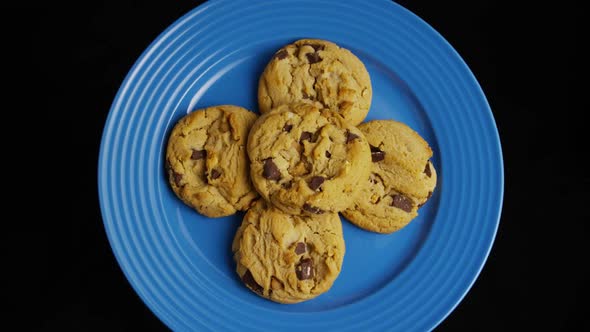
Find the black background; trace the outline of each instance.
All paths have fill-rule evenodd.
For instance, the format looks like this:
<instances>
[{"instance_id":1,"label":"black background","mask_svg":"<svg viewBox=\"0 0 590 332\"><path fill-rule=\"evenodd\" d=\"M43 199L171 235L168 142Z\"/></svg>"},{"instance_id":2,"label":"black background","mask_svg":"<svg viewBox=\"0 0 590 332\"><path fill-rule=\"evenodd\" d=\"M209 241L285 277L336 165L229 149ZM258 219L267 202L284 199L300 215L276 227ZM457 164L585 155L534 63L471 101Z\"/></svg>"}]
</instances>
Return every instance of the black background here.
<instances>
[{"instance_id":1,"label":"black background","mask_svg":"<svg viewBox=\"0 0 590 332\"><path fill-rule=\"evenodd\" d=\"M581 8L565 2L554 3L499 1L398 1L438 30L459 52L479 81L491 105L502 140L505 166L505 198L500 226L492 252L481 274L468 294L456 309L436 330L440 331L565 330L588 330L586 295L588 279L588 225L590 218L587 207L589 179L587 168L582 105L578 103L582 85L575 84L579 72L576 49L582 43ZM36 77L42 78L47 99L29 101L36 105L47 104L46 113L61 115L59 134L66 152L58 167L67 170L69 195L60 198L58 222L42 222L28 229L27 239L36 246L22 246L17 253L5 253L13 267L23 273L18 277L23 284L19 298L10 303L9 314L27 312L27 319L19 321L26 330L159 331L167 329L139 299L117 265L105 235L99 209L96 182L98 150L102 129L112 101L127 72L144 49L168 26L199 3L195 1L108 2L95 1L85 4L57 5L45 3L22 4L4 12L8 16L25 13L28 30L12 27L6 30L12 55L19 59L21 49ZM58 156L44 161L50 165ZM24 81L15 79L16 87Z\"/></svg>"}]
</instances>

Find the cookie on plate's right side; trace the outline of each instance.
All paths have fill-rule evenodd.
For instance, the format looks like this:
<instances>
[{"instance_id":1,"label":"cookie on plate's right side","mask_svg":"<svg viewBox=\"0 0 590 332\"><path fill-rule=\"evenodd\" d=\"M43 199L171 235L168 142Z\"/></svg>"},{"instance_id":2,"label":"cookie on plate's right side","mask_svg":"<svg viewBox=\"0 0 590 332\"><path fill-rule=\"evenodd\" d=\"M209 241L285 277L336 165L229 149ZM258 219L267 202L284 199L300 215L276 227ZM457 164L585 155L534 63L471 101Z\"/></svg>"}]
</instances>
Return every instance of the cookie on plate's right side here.
<instances>
[{"instance_id":1,"label":"cookie on plate's right side","mask_svg":"<svg viewBox=\"0 0 590 332\"><path fill-rule=\"evenodd\" d=\"M372 159L371 172L368 181L362 185L362 194L358 196L351 207L342 212L343 216L354 224L363 229L380 233L391 233L402 228L418 215L418 209L428 201L436 187L437 179L436 169L430 160L432 156L432 150L426 141L417 133L405 124L391 120L374 120L362 124L358 127L364 134L370 144Z\"/></svg>"}]
</instances>

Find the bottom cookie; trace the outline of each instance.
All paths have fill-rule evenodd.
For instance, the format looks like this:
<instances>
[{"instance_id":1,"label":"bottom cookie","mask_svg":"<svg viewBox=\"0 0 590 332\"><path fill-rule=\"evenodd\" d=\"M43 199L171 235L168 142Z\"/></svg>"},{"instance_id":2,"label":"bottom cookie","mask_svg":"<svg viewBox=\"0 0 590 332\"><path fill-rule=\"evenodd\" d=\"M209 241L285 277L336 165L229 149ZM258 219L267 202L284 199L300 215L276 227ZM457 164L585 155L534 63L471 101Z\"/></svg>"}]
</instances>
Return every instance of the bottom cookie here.
<instances>
[{"instance_id":1,"label":"bottom cookie","mask_svg":"<svg viewBox=\"0 0 590 332\"><path fill-rule=\"evenodd\" d=\"M235 236L232 247L238 275L248 288L263 297L279 303L296 303L314 298L330 289L341 270L345 249L341 222L337 213L331 213L315 216L294 216L286 214L268 204L263 200L259 200L246 214Z\"/></svg>"}]
</instances>

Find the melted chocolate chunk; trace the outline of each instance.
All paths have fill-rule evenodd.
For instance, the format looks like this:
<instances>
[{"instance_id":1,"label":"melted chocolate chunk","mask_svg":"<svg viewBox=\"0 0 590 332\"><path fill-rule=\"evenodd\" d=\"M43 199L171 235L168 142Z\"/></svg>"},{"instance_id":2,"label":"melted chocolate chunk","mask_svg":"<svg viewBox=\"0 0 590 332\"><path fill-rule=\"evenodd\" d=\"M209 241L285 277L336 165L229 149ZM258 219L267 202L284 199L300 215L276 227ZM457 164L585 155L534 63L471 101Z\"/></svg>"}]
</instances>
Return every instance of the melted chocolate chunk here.
<instances>
[{"instance_id":1,"label":"melted chocolate chunk","mask_svg":"<svg viewBox=\"0 0 590 332\"><path fill-rule=\"evenodd\" d=\"M303 206L303 209L308 212L316 214L320 214L324 213L324 211L307 203L306 202Z\"/></svg>"},{"instance_id":2,"label":"melted chocolate chunk","mask_svg":"<svg viewBox=\"0 0 590 332\"><path fill-rule=\"evenodd\" d=\"M349 143L355 139L359 137L358 135L354 134L349 131L347 131L346 136L346 143Z\"/></svg>"},{"instance_id":3,"label":"melted chocolate chunk","mask_svg":"<svg viewBox=\"0 0 590 332\"><path fill-rule=\"evenodd\" d=\"M263 168L263 177L270 180L279 180L281 175L279 170L275 163L273 162L272 158L269 158L265 160Z\"/></svg>"},{"instance_id":4,"label":"melted chocolate chunk","mask_svg":"<svg viewBox=\"0 0 590 332\"><path fill-rule=\"evenodd\" d=\"M331 153L329 151L325 151L325 155L327 158L331 158Z\"/></svg>"},{"instance_id":5,"label":"melted chocolate chunk","mask_svg":"<svg viewBox=\"0 0 590 332\"><path fill-rule=\"evenodd\" d=\"M193 160L197 160L201 159L206 158L207 152L206 150L194 150L193 148L191 156L192 161Z\"/></svg>"},{"instance_id":6,"label":"melted chocolate chunk","mask_svg":"<svg viewBox=\"0 0 590 332\"><path fill-rule=\"evenodd\" d=\"M297 264L295 268L296 270L296 275L299 280L305 280L313 278L314 274L313 261L311 258L306 258L301 260L299 264Z\"/></svg>"},{"instance_id":7,"label":"melted chocolate chunk","mask_svg":"<svg viewBox=\"0 0 590 332\"><path fill-rule=\"evenodd\" d=\"M288 55L288 53L285 49L281 49L275 54L275 58L279 60L285 59Z\"/></svg>"},{"instance_id":8,"label":"melted chocolate chunk","mask_svg":"<svg viewBox=\"0 0 590 332\"><path fill-rule=\"evenodd\" d=\"M371 145L370 148L371 152L372 162L378 162L384 160L385 152L380 150L380 149Z\"/></svg>"},{"instance_id":9,"label":"melted chocolate chunk","mask_svg":"<svg viewBox=\"0 0 590 332\"><path fill-rule=\"evenodd\" d=\"M307 131L301 134L299 142L301 143L305 140L312 142L311 141L313 134L311 132L307 132Z\"/></svg>"},{"instance_id":10,"label":"melted chocolate chunk","mask_svg":"<svg viewBox=\"0 0 590 332\"><path fill-rule=\"evenodd\" d=\"M283 131L290 132L292 130L293 126L292 124L285 124L283 128Z\"/></svg>"},{"instance_id":11,"label":"melted chocolate chunk","mask_svg":"<svg viewBox=\"0 0 590 332\"><path fill-rule=\"evenodd\" d=\"M406 212L411 212L413 206L413 202L407 197L403 195L399 194L398 194L391 196L393 197L392 206L399 208Z\"/></svg>"},{"instance_id":12,"label":"melted chocolate chunk","mask_svg":"<svg viewBox=\"0 0 590 332\"><path fill-rule=\"evenodd\" d=\"M296 245L295 249L295 253L298 255L300 255L306 252L307 251L306 247L307 247L305 243L303 242L298 242Z\"/></svg>"},{"instance_id":13,"label":"melted chocolate chunk","mask_svg":"<svg viewBox=\"0 0 590 332\"><path fill-rule=\"evenodd\" d=\"M242 277L242 281L254 291L259 294L263 294L263 287L258 284L251 273L248 269L245 274Z\"/></svg>"},{"instance_id":14,"label":"melted chocolate chunk","mask_svg":"<svg viewBox=\"0 0 590 332\"><path fill-rule=\"evenodd\" d=\"M171 170L171 172L175 183L179 188L181 185L181 181L183 177L182 174L180 174L176 172L173 170Z\"/></svg>"},{"instance_id":15,"label":"melted chocolate chunk","mask_svg":"<svg viewBox=\"0 0 590 332\"><path fill-rule=\"evenodd\" d=\"M306 56L308 60L309 63L312 64L317 63L322 61L322 59L317 52L313 52L315 53L307 53Z\"/></svg>"},{"instance_id":16,"label":"melted chocolate chunk","mask_svg":"<svg viewBox=\"0 0 590 332\"><path fill-rule=\"evenodd\" d=\"M221 175L221 174L218 170L214 169L211 172L211 177L212 179L216 179L220 177Z\"/></svg>"},{"instance_id":17,"label":"melted chocolate chunk","mask_svg":"<svg viewBox=\"0 0 590 332\"><path fill-rule=\"evenodd\" d=\"M308 185L312 190L316 190L324 183L325 179L324 177L320 176L313 176L308 183Z\"/></svg>"},{"instance_id":18,"label":"melted chocolate chunk","mask_svg":"<svg viewBox=\"0 0 590 332\"><path fill-rule=\"evenodd\" d=\"M425 167L424 172L429 178L430 176L431 178L432 174L430 167L430 164L428 161Z\"/></svg>"}]
</instances>

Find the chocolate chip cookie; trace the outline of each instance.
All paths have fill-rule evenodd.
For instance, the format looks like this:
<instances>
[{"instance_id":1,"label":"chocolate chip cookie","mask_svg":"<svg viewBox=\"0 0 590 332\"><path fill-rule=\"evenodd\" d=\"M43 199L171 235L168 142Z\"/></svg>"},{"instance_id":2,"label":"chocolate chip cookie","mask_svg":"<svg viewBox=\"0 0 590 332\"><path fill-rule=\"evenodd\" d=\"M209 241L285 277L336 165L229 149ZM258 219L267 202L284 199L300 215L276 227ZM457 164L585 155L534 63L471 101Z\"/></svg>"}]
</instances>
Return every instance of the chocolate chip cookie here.
<instances>
[{"instance_id":1,"label":"chocolate chip cookie","mask_svg":"<svg viewBox=\"0 0 590 332\"><path fill-rule=\"evenodd\" d=\"M369 75L364 65L353 53L331 42L317 39L302 39L280 49L269 62L259 80L258 97L260 113L265 113L278 106L295 102L303 101L314 104L319 108L326 108L338 112L351 124L357 125L363 121L370 108L372 96L372 89Z\"/></svg>"},{"instance_id":2,"label":"chocolate chip cookie","mask_svg":"<svg viewBox=\"0 0 590 332\"><path fill-rule=\"evenodd\" d=\"M252 182L259 193L267 200L286 213L297 215L308 214L318 214L341 211L347 208L357 196L361 184L367 181L371 163L369 145L360 130L344 121L340 114L326 109L318 109L310 104L301 103L280 106L261 116L253 126L250 132L247 146L250 160Z\"/></svg>"},{"instance_id":3,"label":"chocolate chip cookie","mask_svg":"<svg viewBox=\"0 0 590 332\"><path fill-rule=\"evenodd\" d=\"M234 238L232 249L237 266L236 271L247 287L259 295L279 303L295 303L311 299L329 290L341 270L345 249L341 221L336 213L329 213L311 216L294 216L283 213L263 200L259 200L246 214Z\"/></svg>"},{"instance_id":4,"label":"chocolate chip cookie","mask_svg":"<svg viewBox=\"0 0 590 332\"><path fill-rule=\"evenodd\" d=\"M239 210L246 210L258 196L251 184L249 176L249 164L246 152L247 135L249 130L257 118L256 114L238 106L220 105L195 111L185 116L176 124L169 137L166 155L166 167L171 187L177 196L188 205L192 207L202 214L211 217L218 217L230 215Z\"/></svg>"},{"instance_id":5,"label":"chocolate chip cookie","mask_svg":"<svg viewBox=\"0 0 590 332\"><path fill-rule=\"evenodd\" d=\"M435 169L431 161L432 151L427 142L417 133L406 125L392 120L377 120L364 123L358 127L364 134L370 145L372 161L369 179L362 184L362 194L356 197L353 205L341 213L350 221L361 228L371 231L382 233L389 233L399 230L417 216L417 211L431 196L436 186L437 176Z\"/></svg>"}]
</instances>

